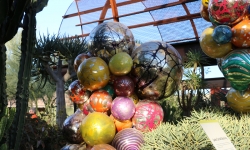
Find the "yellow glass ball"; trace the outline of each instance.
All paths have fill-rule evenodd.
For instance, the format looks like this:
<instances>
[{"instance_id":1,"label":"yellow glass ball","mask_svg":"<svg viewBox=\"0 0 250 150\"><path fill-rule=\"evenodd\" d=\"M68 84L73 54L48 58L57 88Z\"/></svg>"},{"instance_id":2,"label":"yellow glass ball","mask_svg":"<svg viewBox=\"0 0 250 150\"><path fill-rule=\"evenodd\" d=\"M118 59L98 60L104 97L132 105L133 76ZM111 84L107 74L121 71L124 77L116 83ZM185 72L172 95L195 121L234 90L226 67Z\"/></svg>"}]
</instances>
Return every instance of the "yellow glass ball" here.
<instances>
[{"instance_id":1,"label":"yellow glass ball","mask_svg":"<svg viewBox=\"0 0 250 150\"><path fill-rule=\"evenodd\" d=\"M104 87L108 84L110 78L110 74L108 66L105 61L98 57L92 57L87 59L86 59L82 62L78 68L77 73L77 75L78 79L85 89L92 91L103 88Z\"/></svg>"},{"instance_id":2,"label":"yellow glass ball","mask_svg":"<svg viewBox=\"0 0 250 150\"><path fill-rule=\"evenodd\" d=\"M84 118L80 127L80 131L83 139L87 144L91 146L99 144L106 144L110 143L113 139L115 135L116 131L116 128L114 122L110 117L103 113L98 112L94 112L89 114Z\"/></svg>"},{"instance_id":3,"label":"yellow glass ball","mask_svg":"<svg viewBox=\"0 0 250 150\"><path fill-rule=\"evenodd\" d=\"M240 93L240 92L232 88L228 91L228 92L226 96L228 104L234 111L238 112L247 113L245 112L250 112L250 90L248 90L244 93Z\"/></svg>"},{"instance_id":4,"label":"yellow glass ball","mask_svg":"<svg viewBox=\"0 0 250 150\"><path fill-rule=\"evenodd\" d=\"M202 4L203 6L208 8L209 2L209 0L202 0Z\"/></svg>"},{"instance_id":5,"label":"yellow glass ball","mask_svg":"<svg viewBox=\"0 0 250 150\"><path fill-rule=\"evenodd\" d=\"M212 35L214 28L213 26L206 28L202 33L200 37L200 45L203 52L208 56L212 58L221 58L225 56L227 54L232 50L232 46L231 42L223 44L219 44L214 41Z\"/></svg>"}]
</instances>

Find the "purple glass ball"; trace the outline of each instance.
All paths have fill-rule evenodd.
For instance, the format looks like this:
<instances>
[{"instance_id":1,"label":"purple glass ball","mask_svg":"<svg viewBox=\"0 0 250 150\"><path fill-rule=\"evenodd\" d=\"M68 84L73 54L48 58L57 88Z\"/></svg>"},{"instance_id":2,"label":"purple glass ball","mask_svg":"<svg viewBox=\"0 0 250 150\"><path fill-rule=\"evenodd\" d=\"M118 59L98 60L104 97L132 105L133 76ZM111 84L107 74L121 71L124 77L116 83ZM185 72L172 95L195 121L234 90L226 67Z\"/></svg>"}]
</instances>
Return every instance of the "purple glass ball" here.
<instances>
[{"instance_id":1,"label":"purple glass ball","mask_svg":"<svg viewBox=\"0 0 250 150\"><path fill-rule=\"evenodd\" d=\"M114 117L118 120L122 121L131 119L133 116L135 112L135 105L134 103L130 98L126 97L116 97L113 101L111 105L111 112Z\"/></svg>"},{"instance_id":2,"label":"purple glass ball","mask_svg":"<svg viewBox=\"0 0 250 150\"><path fill-rule=\"evenodd\" d=\"M144 143L143 135L139 130L132 128L126 128L117 133L114 138L112 142L112 146L113 146L118 150L140 150L140 146Z\"/></svg>"}]
</instances>

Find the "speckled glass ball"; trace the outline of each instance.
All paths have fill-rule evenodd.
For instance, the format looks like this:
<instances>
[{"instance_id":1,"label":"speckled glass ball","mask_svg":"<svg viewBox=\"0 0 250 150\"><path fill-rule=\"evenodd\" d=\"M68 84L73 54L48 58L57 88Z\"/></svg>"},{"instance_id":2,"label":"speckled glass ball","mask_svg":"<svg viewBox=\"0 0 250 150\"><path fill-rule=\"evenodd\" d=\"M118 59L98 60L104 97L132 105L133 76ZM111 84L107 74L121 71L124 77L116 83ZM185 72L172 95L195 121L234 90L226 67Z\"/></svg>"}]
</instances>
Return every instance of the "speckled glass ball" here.
<instances>
[{"instance_id":1,"label":"speckled glass ball","mask_svg":"<svg viewBox=\"0 0 250 150\"><path fill-rule=\"evenodd\" d=\"M135 112L135 105L134 103L130 98L126 97L116 97L113 101L111 105L111 112L113 116L117 119L121 121L128 120L132 118Z\"/></svg>"},{"instance_id":2,"label":"speckled glass ball","mask_svg":"<svg viewBox=\"0 0 250 150\"><path fill-rule=\"evenodd\" d=\"M110 109L112 101L112 98L107 91L103 90L98 90L93 92L89 99L89 102L94 111L101 112L106 112Z\"/></svg>"},{"instance_id":3,"label":"speckled glass ball","mask_svg":"<svg viewBox=\"0 0 250 150\"><path fill-rule=\"evenodd\" d=\"M89 99L90 95L90 91L87 90L83 88L84 87L80 84L79 80L76 80L74 81L70 84L68 88L70 100L75 103L78 104L82 104L84 103Z\"/></svg>"},{"instance_id":4,"label":"speckled glass ball","mask_svg":"<svg viewBox=\"0 0 250 150\"><path fill-rule=\"evenodd\" d=\"M93 57L86 59L82 62L78 68L77 75L78 79L85 89L92 91L100 89L104 87L108 84L110 78L110 74L108 66L105 61L98 57Z\"/></svg>"},{"instance_id":5,"label":"speckled glass ball","mask_svg":"<svg viewBox=\"0 0 250 150\"><path fill-rule=\"evenodd\" d=\"M237 47L244 48L249 48L250 46L250 20L243 20L236 25L232 27L232 44Z\"/></svg>"},{"instance_id":6,"label":"speckled glass ball","mask_svg":"<svg viewBox=\"0 0 250 150\"><path fill-rule=\"evenodd\" d=\"M153 129L154 129L163 121L164 113L162 108L157 102L148 100L142 100L138 102L136 106L136 111L132 119L133 124L135 128L141 131L146 132L150 131Z\"/></svg>"}]
</instances>

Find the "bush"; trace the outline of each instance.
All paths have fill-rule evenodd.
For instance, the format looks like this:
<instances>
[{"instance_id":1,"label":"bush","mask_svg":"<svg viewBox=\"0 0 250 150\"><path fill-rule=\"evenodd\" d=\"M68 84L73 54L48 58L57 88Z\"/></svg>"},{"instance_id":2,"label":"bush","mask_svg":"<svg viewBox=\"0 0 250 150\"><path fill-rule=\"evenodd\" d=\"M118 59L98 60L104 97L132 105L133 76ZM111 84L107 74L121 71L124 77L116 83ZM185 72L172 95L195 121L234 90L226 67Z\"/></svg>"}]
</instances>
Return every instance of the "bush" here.
<instances>
[{"instance_id":1,"label":"bush","mask_svg":"<svg viewBox=\"0 0 250 150\"><path fill-rule=\"evenodd\" d=\"M58 126L48 124L46 121L40 118L36 118L32 119L30 114L27 114L25 119L25 125L23 133L22 140L20 148L22 150L58 150L67 144L65 143L67 143L62 134L62 130L57 127Z\"/></svg>"},{"instance_id":2,"label":"bush","mask_svg":"<svg viewBox=\"0 0 250 150\"><path fill-rule=\"evenodd\" d=\"M142 145L141 150L155 150L172 149L179 150L188 149L192 150L196 149L203 150L213 150L215 149L211 142L203 130L199 123L200 120L218 120L218 121L225 132L236 148L238 150L249 150L250 146L249 140L250 136L250 128L249 124L250 116L249 114L236 114L231 112L227 110L211 109L204 109L206 110L193 111L191 117L188 117L180 121L175 125L167 122L162 124L156 129L148 133L144 133L144 137L145 143Z\"/></svg>"}]
</instances>

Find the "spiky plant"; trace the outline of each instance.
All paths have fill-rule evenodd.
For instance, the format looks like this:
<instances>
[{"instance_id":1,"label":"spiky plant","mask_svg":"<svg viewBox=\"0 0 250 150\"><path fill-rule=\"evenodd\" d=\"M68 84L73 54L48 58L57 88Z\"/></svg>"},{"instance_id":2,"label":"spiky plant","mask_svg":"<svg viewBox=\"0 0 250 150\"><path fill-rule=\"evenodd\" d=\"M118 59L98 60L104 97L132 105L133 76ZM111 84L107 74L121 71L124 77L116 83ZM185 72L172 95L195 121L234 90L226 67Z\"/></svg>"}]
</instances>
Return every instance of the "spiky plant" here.
<instances>
[{"instance_id":1,"label":"spiky plant","mask_svg":"<svg viewBox=\"0 0 250 150\"><path fill-rule=\"evenodd\" d=\"M179 105L183 112L183 116L190 116L190 114L193 109L193 108L202 103L203 103L204 89L203 91L204 85L204 68L203 66L208 64L207 58L208 58L205 54L200 51L202 50L190 50L186 55L184 62L184 68L188 71L184 72L184 74L185 79L181 82L180 87L180 88L177 92L177 98Z\"/></svg>"},{"instance_id":2,"label":"spiky plant","mask_svg":"<svg viewBox=\"0 0 250 150\"><path fill-rule=\"evenodd\" d=\"M61 37L54 35L50 35L46 36L40 36L36 43L36 49L35 56L33 60L34 67L33 69L34 75L40 77L44 85L48 81L56 85L56 110L57 108L56 114L57 118L56 123L61 128L63 123L66 118L65 93L65 83L71 79L76 77L76 73L74 69L74 60L76 56L87 51L85 39L77 38L73 38ZM66 72L62 71L66 69Z\"/></svg>"}]
</instances>

